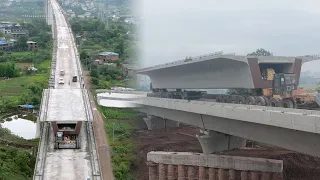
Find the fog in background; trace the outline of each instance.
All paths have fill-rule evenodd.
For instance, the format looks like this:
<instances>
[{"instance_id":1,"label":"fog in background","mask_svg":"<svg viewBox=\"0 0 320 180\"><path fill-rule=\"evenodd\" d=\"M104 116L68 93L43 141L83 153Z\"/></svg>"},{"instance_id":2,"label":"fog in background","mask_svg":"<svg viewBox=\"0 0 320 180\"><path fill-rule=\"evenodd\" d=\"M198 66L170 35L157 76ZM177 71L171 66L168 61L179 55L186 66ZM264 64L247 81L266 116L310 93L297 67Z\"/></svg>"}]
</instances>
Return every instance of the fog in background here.
<instances>
[{"instance_id":1,"label":"fog in background","mask_svg":"<svg viewBox=\"0 0 320 180\"><path fill-rule=\"evenodd\" d=\"M260 1L252 0L226 0L222 1L210 0L140 0L137 6L137 11L141 17L140 33L141 45L141 66L144 67L183 59L187 56L195 56L215 52L221 50L226 53L232 52L243 55L254 51L258 48L264 48L270 51L275 55L291 56L295 56L320 53L320 12L317 7L320 7L320 1L312 0L267 0ZM309 63L304 65L302 70L320 71L320 61Z\"/></svg>"}]
</instances>

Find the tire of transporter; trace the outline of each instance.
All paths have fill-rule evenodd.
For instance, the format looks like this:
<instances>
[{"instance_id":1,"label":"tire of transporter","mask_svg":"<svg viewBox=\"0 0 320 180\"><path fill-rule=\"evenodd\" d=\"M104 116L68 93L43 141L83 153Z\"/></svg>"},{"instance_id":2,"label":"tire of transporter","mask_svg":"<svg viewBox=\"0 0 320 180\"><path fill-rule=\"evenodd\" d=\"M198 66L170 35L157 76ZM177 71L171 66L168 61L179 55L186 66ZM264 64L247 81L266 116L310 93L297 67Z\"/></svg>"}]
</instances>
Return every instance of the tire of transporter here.
<instances>
[{"instance_id":1,"label":"tire of transporter","mask_svg":"<svg viewBox=\"0 0 320 180\"><path fill-rule=\"evenodd\" d=\"M242 96L238 95L237 98L237 104L246 104L246 100L244 96Z\"/></svg>"},{"instance_id":2,"label":"tire of transporter","mask_svg":"<svg viewBox=\"0 0 320 180\"><path fill-rule=\"evenodd\" d=\"M286 108L294 108L294 102L290 99L282 99L281 103L281 107Z\"/></svg>"},{"instance_id":3,"label":"tire of transporter","mask_svg":"<svg viewBox=\"0 0 320 180\"><path fill-rule=\"evenodd\" d=\"M231 101L231 96L229 95L224 95L223 98L223 103L230 103Z\"/></svg>"},{"instance_id":4,"label":"tire of transporter","mask_svg":"<svg viewBox=\"0 0 320 180\"><path fill-rule=\"evenodd\" d=\"M218 102L222 103L223 101L223 96L221 95L217 95L216 98L216 102Z\"/></svg>"},{"instance_id":5,"label":"tire of transporter","mask_svg":"<svg viewBox=\"0 0 320 180\"><path fill-rule=\"evenodd\" d=\"M230 103L235 104L237 104L237 96L236 95L232 95L230 101L231 99Z\"/></svg>"},{"instance_id":6,"label":"tire of transporter","mask_svg":"<svg viewBox=\"0 0 320 180\"><path fill-rule=\"evenodd\" d=\"M256 105L261 106L266 106L267 104L267 103L264 97L260 96L255 97L256 99Z\"/></svg>"},{"instance_id":7,"label":"tire of transporter","mask_svg":"<svg viewBox=\"0 0 320 180\"><path fill-rule=\"evenodd\" d=\"M269 106L274 107L281 107L281 99L277 98L270 98L269 102Z\"/></svg>"},{"instance_id":8,"label":"tire of transporter","mask_svg":"<svg viewBox=\"0 0 320 180\"><path fill-rule=\"evenodd\" d=\"M246 99L246 104L251 105L255 105L256 104L256 100L254 96L248 96Z\"/></svg>"},{"instance_id":9,"label":"tire of transporter","mask_svg":"<svg viewBox=\"0 0 320 180\"><path fill-rule=\"evenodd\" d=\"M265 96L262 96L264 99L266 103L266 106L269 106L269 98Z\"/></svg>"}]
</instances>

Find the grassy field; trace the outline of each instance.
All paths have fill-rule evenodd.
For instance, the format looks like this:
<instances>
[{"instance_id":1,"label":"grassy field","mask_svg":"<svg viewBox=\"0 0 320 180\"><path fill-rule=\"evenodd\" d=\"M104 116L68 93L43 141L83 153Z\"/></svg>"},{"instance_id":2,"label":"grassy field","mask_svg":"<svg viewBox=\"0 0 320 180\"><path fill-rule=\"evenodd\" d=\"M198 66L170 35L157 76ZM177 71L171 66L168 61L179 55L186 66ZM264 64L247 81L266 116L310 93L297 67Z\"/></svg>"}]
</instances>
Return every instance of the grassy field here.
<instances>
[{"instance_id":1,"label":"grassy field","mask_svg":"<svg viewBox=\"0 0 320 180\"><path fill-rule=\"evenodd\" d=\"M16 57L21 57L31 55L34 53L29 51L28 51L25 51L21 52L13 52L12 51L11 56Z\"/></svg>"},{"instance_id":2,"label":"grassy field","mask_svg":"<svg viewBox=\"0 0 320 180\"><path fill-rule=\"evenodd\" d=\"M51 60L47 60L45 61L44 61L41 63L37 65L36 66L35 64L36 68L41 69L50 69L51 64Z\"/></svg>"},{"instance_id":3,"label":"grassy field","mask_svg":"<svg viewBox=\"0 0 320 180\"><path fill-rule=\"evenodd\" d=\"M34 82L42 82L46 83L48 81L49 75L48 73L39 73L39 74L27 76L23 76L0 81L0 95L2 95L4 98L13 98L13 96L19 96L24 90L30 84ZM50 65L51 61L49 60L47 60L36 66L39 69L46 69L50 68ZM3 96L8 96L6 97Z\"/></svg>"},{"instance_id":4,"label":"grassy field","mask_svg":"<svg viewBox=\"0 0 320 180\"><path fill-rule=\"evenodd\" d=\"M107 119L128 119L135 118L136 114L137 113L132 110L128 109L115 108L111 108L101 107L101 111Z\"/></svg>"},{"instance_id":5,"label":"grassy field","mask_svg":"<svg viewBox=\"0 0 320 180\"><path fill-rule=\"evenodd\" d=\"M111 153L114 175L117 180L130 180L134 179L132 175L132 167L134 167L135 159L136 149L132 141L132 118L136 118L136 113L129 109L109 108L98 106L99 111L102 112L105 117L105 128L107 133L107 137L112 150Z\"/></svg>"},{"instance_id":6,"label":"grassy field","mask_svg":"<svg viewBox=\"0 0 320 180\"><path fill-rule=\"evenodd\" d=\"M23 76L0 81L0 94L3 96L16 96L20 95L26 87L30 84L34 82L46 82L48 81L48 77L47 75L43 73L44 74L39 74L28 76Z\"/></svg>"}]
</instances>

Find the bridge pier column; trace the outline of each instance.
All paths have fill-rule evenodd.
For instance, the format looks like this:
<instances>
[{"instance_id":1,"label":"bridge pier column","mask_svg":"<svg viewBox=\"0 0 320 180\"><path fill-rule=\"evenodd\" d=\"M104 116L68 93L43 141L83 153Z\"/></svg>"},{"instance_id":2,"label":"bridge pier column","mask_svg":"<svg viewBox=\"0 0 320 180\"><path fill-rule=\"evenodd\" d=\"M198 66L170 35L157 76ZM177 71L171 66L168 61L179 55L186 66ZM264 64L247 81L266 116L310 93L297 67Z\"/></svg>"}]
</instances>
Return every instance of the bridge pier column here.
<instances>
[{"instance_id":1,"label":"bridge pier column","mask_svg":"<svg viewBox=\"0 0 320 180\"><path fill-rule=\"evenodd\" d=\"M145 121L145 122L147 126L148 130L161 129L168 128L177 127L179 126L179 122L174 121L153 116L149 116L145 118L142 119Z\"/></svg>"},{"instance_id":2,"label":"bridge pier column","mask_svg":"<svg viewBox=\"0 0 320 180\"><path fill-rule=\"evenodd\" d=\"M235 149L233 148L238 148L246 145L246 140L242 138L217 132L213 131L204 131L203 134L196 134L197 138L199 141L203 151L203 153L208 154L221 151Z\"/></svg>"}]
</instances>

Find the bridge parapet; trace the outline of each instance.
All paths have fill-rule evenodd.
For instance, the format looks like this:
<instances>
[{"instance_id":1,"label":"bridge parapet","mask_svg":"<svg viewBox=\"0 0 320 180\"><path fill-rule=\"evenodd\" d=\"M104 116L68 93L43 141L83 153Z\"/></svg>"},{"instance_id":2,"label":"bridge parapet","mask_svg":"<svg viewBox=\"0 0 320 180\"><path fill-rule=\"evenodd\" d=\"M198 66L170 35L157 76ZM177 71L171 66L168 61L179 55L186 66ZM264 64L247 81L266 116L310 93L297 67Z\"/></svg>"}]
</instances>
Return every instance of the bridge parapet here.
<instances>
[{"instance_id":1,"label":"bridge parapet","mask_svg":"<svg viewBox=\"0 0 320 180\"><path fill-rule=\"evenodd\" d=\"M258 158L231 156L210 154L208 155L200 153L178 152L149 152L147 155L147 163L149 167L149 180L168 179L168 180L179 179L200 179L198 180L215 179L221 180L234 179L245 180L249 179L254 180L282 180L283 164L283 160L278 160Z\"/></svg>"}]
</instances>

